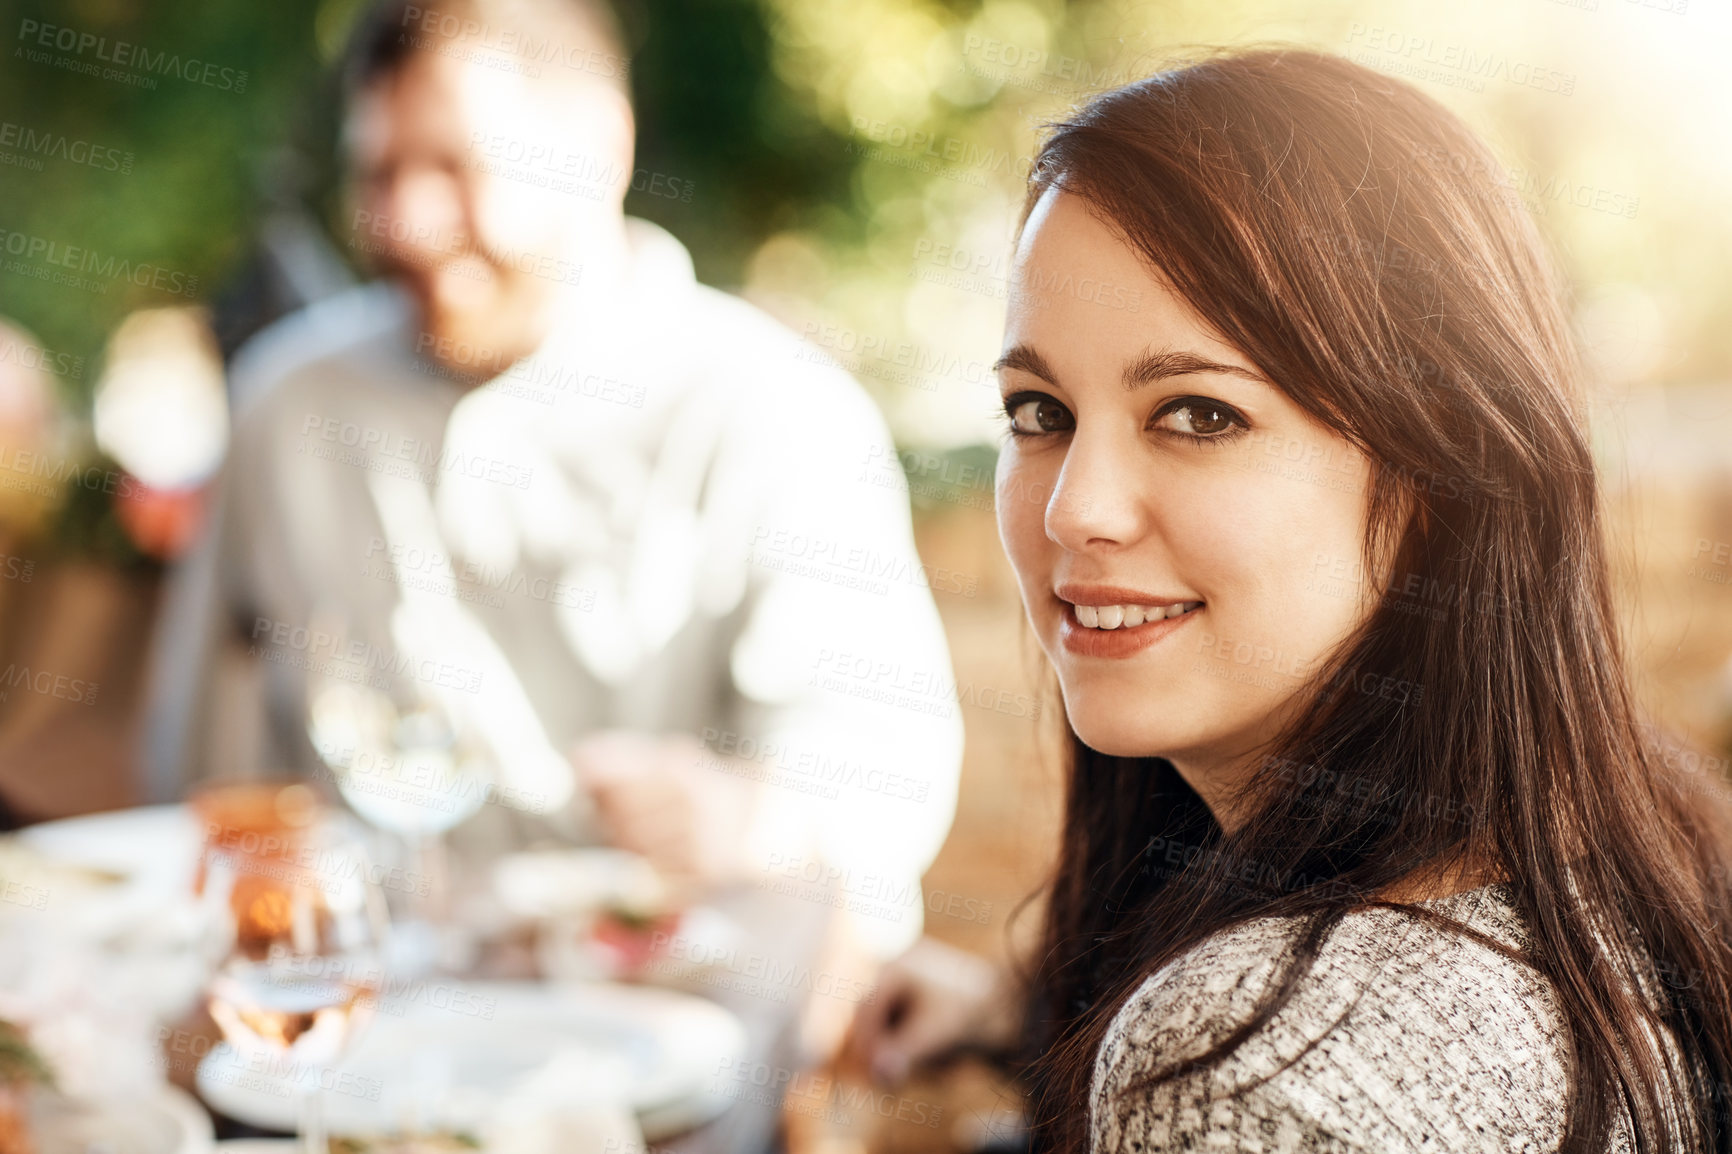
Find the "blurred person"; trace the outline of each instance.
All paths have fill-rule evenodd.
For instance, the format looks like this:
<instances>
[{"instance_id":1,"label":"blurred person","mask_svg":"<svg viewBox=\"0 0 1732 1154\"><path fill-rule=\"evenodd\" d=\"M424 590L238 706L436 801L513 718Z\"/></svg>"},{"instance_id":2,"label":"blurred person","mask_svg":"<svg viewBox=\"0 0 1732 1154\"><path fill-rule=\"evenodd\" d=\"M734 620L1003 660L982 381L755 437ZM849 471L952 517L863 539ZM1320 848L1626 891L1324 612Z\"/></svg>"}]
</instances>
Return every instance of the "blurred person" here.
<instances>
[{"instance_id":1,"label":"blurred person","mask_svg":"<svg viewBox=\"0 0 1732 1154\"><path fill-rule=\"evenodd\" d=\"M157 592L150 574L118 571L79 555L78 543L57 539L72 502L89 508L122 498L130 479L96 461L61 408L55 378L79 378L85 358L46 346L38 337L10 321L0 320L0 827L120 807L136 801L134 718L139 665L148 643L149 608Z\"/></svg>"},{"instance_id":2,"label":"blurred person","mask_svg":"<svg viewBox=\"0 0 1732 1154\"><path fill-rule=\"evenodd\" d=\"M38 463L49 460L59 438L58 412L51 375L71 370L74 358L46 348L34 335L13 322L0 317L0 657L5 657L7 674L13 673L22 654L12 628L18 619L14 606L37 574L36 544L53 505L54 489L39 476ZM15 828L28 820L26 813L51 813L54 799L41 797L40 783L28 771L28 763L16 757L0 763L0 830ZM38 695L23 693L11 709L0 712L0 748L6 748L8 733L40 735L42 719L54 713L57 702L36 700ZM11 695L0 693L0 703Z\"/></svg>"},{"instance_id":3,"label":"blurred person","mask_svg":"<svg viewBox=\"0 0 1732 1154\"><path fill-rule=\"evenodd\" d=\"M34 335L13 322L0 317L0 467L0 548L9 550L40 532L53 508L55 495L49 486L37 483L30 464L60 445L59 410L51 378L82 370L82 358L48 349Z\"/></svg>"},{"instance_id":4,"label":"blurred person","mask_svg":"<svg viewBox=\"0 0 1732 1154\"><path fill-rule=\"evenodd\" d=\"M872 678L946 686L950 660L900 491L865 482L868 466L896 458L883 418L855 382L749 304L696 283L687 251L666 232L622 213L633 170L634 125L619 27L601 0L477 0L447 4L384 3L365 18L346 64L352 239L387 279L322 301L270 328L239 353L232 370L235 430L210 533L179 577L160 636L148 752L153 791L165 799L212 772L320 768L309 739L306 670L348 633L437 673L428 689L474 717L497 757L501 799L455 832L471 866L509 848L600 839L645 855L680 892L726 914L733 929L703 945L738 973L698 990L741 1010L754 1034L753 1061L798 1066L790 1015L810 995L836 908L873 898L872 911L839 919L867 957L891 957L920 933L920 876L944 838L954 809L962 734L954 700L892 700ZM765 1145L776 1109L738 1106L693 1148L748 1151ZM868 987L839 981L840 996L850 1010Z\"/></svg>"},{"instance_id":5,"label":"blurred person","mask_svg":"<svg viewBox=\"0 0 1732 1154\"><path fill-rule=\"evenodd\" d=\"M1685 777L1637 710L1619 637L1578 369L1557 279L1531 220L1498 196L1495 157L1457 118L1404 82L1319 53L1270 51L1210 58L1101 95L1053 129L1031 170L999 373L1009 436L999 463L999 527L1033 631L1057 675L1071 734L1063 839L1043 918L1003 968L929 940L892 966L856 1023L851 1048L885 1081L959 1044L1018 1046L1034 1148L1044 1151L1293 1150L1722 1150L1732 1138L1725 1092L1732 1070L1732 848L1720 789ZM1065 290L1090 278L1141 291L1144 309L1127 314Z\"/></svg>"}]
</instances>

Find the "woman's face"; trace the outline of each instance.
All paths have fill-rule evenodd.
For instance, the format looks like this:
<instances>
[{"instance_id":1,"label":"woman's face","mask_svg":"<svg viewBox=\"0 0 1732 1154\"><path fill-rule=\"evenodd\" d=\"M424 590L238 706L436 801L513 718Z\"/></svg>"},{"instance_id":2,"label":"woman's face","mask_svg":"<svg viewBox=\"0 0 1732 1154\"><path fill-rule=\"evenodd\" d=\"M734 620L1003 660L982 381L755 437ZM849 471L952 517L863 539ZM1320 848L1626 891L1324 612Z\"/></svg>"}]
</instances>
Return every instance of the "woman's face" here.
<instances>
[{"instance_id":1,"label":"woman's face","mask_svg":"<svg viewBox=\"0 0 1732 1154\"><path fill-rule=\"evenodd\" d=\"M1199 777L1225 784L1300 701L1296 692L1325 656L1356 626L1376 599L1360 568L1367 526L1368 460L1345 440L1316 423L1228 343L1077 197L1053 190L1036 205L1016 254L1000 384L1012 433L998 464L997 505L1001 537L1017 574L1026 611L1060 681L1069 719L1081 739L1100 752L1124 756L1167 756L1208 797Z\"/></svg>"}]
</instances>

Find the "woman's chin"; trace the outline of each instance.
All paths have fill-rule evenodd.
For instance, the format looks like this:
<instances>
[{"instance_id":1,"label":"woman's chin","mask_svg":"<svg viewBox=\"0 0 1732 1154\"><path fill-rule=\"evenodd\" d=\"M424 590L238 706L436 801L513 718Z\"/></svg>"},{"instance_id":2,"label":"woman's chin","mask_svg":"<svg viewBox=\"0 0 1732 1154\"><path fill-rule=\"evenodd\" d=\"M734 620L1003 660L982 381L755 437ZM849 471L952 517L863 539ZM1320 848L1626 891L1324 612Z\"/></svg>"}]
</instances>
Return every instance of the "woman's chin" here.
<instances>
[{"instance_id":1,"label":"woman's chin","mask_svg":"<svg viewBox=\"0 0 1732 1154\"><path fill-rule=\"evenodd\" d=\"M1110 756L1126 758L1139 758L1163 756L1158 751L1165 748L1167 743L1161 740L1159 735L1125 728L1119 719L1101 719L1092 725L1087 718L1070 717L1072 728L1085 745L1096 752Z\"/></svg>"}]
</instances>

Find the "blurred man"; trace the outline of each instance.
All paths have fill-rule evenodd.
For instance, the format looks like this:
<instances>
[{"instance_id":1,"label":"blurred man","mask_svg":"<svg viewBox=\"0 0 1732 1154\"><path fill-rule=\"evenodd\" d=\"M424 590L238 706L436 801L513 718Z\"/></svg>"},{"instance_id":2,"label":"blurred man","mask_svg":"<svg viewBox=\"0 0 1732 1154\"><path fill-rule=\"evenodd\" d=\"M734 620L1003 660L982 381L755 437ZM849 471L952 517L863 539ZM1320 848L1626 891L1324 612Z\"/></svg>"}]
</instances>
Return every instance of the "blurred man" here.
<instances>
[{"instance_id":1,"label":"blurred man","mask_svg":"<svg viewBox=\"0 0 1732 1154\"><path fill-rule=\"evenodd\" d=\"M634 126L619 28L599 0L475 0L456 4L386 4L365 21L349 63L353 242L389 280L323 302L270 328L238 356L233 373L237 427L213 529L174 593L162 636L148 755L158 796L173 796L201 775L243 769L319 771L308 737L308 677L341 650L366 654L470 722L490 746L499 778L494 803L457 831L472 851L599 837L647 856L677 889L725 916L702 948L663 947L721 972L694 984L747 1017L757 1063L797 1065L791 1011L812 993L853 1004L865 995L814 970L835 909L871 954L890 957L921 930L919 878L949 830L961 747L945 643L899 490L869 482L894 455L882 418L856 384L748 304L695 283L687 251L664 231L624 216L622 203L634 175ZM753 1150L766 1144L776 1110L741 1106L693 1139L693 1149Z\"/></svg>"}]
</instances>

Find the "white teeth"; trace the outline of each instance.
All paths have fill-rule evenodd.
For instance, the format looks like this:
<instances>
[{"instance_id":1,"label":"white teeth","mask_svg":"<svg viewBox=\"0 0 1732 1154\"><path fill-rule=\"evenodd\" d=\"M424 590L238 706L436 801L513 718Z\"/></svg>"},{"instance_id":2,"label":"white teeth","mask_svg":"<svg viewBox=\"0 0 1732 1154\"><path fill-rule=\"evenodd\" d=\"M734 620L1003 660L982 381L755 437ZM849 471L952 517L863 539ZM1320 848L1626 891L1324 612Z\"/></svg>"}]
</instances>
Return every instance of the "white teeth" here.
<instances>
[{"instance_id":1,"label":"white teeth","mask_svg":"<svg viewBox=\"0 0 1732 1154\"><path fill-rule=\"evenodd\" d=\"M1111 630L1123 627L1127 628L1150 622L1176 617L1200 606L1201 602L1192 601L1159 606L1125 605L1091 606L1074 604L1073 609L1078 623L1086 627Z\"/></svg>"}]
</instances>

